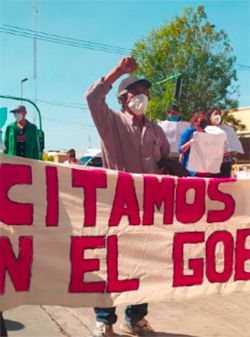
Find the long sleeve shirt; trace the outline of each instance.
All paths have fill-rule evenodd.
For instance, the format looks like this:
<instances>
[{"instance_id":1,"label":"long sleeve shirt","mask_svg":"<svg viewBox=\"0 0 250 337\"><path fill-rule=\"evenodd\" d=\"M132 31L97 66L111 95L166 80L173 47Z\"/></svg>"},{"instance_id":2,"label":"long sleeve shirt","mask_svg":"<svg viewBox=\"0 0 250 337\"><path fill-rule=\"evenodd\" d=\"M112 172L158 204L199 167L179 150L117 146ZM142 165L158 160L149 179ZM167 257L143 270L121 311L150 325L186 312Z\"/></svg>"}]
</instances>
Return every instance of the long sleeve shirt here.
<instances>
[{"instance_id":1,"label":"long sleeve shirt","mask_svg":"<svg viewBox=\"0 0 250 337\"><path fill-rule=\"evenodd\" d=\"M94 121L101 138L101 144L104 167L116 170L125 171L135 173L152 173L156 171L157 167L157 163L161 158L168 157L170 148L163 131L159 126L144 117L144 122L142 128L139 124L136 118L128 112L114 111L108 106L105 100L106 96L111 88L104 82L98 81L89 88L86 94L88 105Z\"/></svg>"}]
</instances>

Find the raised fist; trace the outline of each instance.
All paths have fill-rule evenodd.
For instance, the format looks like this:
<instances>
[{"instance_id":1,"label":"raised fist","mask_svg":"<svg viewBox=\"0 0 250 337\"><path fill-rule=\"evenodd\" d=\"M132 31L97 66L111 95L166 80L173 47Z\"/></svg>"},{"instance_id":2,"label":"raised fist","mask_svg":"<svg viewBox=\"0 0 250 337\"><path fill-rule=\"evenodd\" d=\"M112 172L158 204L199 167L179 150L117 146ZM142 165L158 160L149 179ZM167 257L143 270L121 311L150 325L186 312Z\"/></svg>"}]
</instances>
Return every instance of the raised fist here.
<instances>
[{"instance_id":1,"label":"raised fist","mask_svg":"<svg viewBox=\"0 0 250 337\"><path fill-rule=\"evenodd\" d=\"M134 58L130 56L129 57L125 57L119 62L118 67L122 74L123 73L130 73L134 72L137 68L138 66Z\"/></svg>"}]
</instances>

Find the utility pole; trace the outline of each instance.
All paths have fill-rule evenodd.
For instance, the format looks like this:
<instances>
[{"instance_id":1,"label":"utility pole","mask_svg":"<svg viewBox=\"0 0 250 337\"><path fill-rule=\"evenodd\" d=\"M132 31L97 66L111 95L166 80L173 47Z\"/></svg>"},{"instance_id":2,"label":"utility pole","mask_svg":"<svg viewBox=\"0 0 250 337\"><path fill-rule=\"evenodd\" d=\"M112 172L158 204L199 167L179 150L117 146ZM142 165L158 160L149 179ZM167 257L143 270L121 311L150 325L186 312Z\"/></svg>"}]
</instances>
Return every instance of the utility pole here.
<instances>
[{"instance_id":1,"label":"utility pole","mask_svg":"<svg viewBox=\"0 0 250 337\"><path fill-rule=\"evenodd\" d=\"M33 72L34 90L34 101L37 105L37 37L36 39L38 20L38 5L37 0L33 0L33 28L34 32L33 39ZM33 119L35 125L36 123L36 113L34 111Z\"/></svg>"},{"instance_id":2,"label":"utility pole","mask_svg":"<svg viewBox=\"0 0 250 337\"><path fill-rule=\"evenodd\" d=\"M20 92L21 96L20 94L21 99L20 103L22 104L23 94L23 83L27 81L29 79L27 78L23 78L20 82Z\"/></svg>"}]
</instances>

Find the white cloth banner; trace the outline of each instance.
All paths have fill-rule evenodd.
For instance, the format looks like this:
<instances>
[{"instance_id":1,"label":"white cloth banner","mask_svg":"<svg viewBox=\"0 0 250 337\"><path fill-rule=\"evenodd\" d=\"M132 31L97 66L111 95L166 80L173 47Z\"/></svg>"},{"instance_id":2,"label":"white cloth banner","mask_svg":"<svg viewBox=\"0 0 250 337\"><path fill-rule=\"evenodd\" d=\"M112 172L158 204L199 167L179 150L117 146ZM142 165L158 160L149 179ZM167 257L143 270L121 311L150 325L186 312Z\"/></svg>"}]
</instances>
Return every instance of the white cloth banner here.
<instances>
[{"instance_id":1,"label":"white cloth banner","mask_svg":"<svg viewBox=\"0 0 250 337\"><path fill-rule=\"evenodd\" d=\"M169 176L139 175L94 168L76 167L72 168L57 164L8 156L0 154L0 312L23 304L79 306L98 306L111 307L124 303L131 304L189 298L201 295L230 293L234 291L250 291L250 215L249 200L250 180L187 178L178 178Z\"/></svg>"},{"instance_id":2,"label":"white cloth banner","mask_svg":"<svg viewBox=\"0 0 250 337\"><path fill-rule=\"evenodd\" d=\"M230 152L237 152L241 154L244 154L244 151L241 143L234 129L228 125L222 124L219 126L226 134Z\"/></svg>"},{"instance_id":3,"label":"white cloth banner","mask_svg":"<svg viewBox=\"0 0 250 337\"><path fill-rule=\"evenodd\" d=\"M170 145L170 153L178 153L179 139L182 132L190 126L190 123L188 122L183 122L181 121L179 122L162 121L157 124L162 127L163 130Z\"/></svg>"},{"instance_id":4,"label":"white cloth banner","mask_svg":"<svg viewBox=\"0 0 250 337\"><path fill-rule=\"evenodd\" d=\"M226 139L225 133L212 134L203 132L195 132L193 135L194 142L191 145L190 153L188 163L188 167L187 165L188 170L203 173L219 173L221 164L223 159Z\"/></svg>"}]
</instances>

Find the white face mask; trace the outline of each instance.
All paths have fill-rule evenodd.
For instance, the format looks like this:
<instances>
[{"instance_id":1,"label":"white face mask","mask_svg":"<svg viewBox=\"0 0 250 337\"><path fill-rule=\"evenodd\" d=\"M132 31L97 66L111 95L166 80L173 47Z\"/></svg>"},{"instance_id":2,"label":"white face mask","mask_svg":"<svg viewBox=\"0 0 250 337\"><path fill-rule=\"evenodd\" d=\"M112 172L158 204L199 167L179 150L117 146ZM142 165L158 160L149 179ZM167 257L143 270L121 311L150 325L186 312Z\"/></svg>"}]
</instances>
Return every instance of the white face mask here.
<instances>
[{"instance_id":1,"label":"white face mask","mask_svg":"<svg viewBox=\"0 0 250 337\"><path fill-rule=\"evenodd\" d=\"M21 113L14 113L14 116L17 122L20 122L23 118L23 114Z\"/></svg>"},{"instance_id":2,"label":"white face mask","mask_svg":"<svg viewBox=\"0 0 250 337\"><path fill-rule=\"evenodd\" d=\"M145 94L140 94L133 97L128 104L128 106L135 115L141 115L145 113L148 103L149 99L148 98Z\"/></svg>"},{"instance_id":3,"label":"white face mask","mask_svg":"<svg viewBox=\"0 0 250 337\"><path fill-rule=\"evenodd\" d=\"M213 124L218 125L221 123L221 116L220 115L217 115L213 116L211 120Z\"/></svg>"}]
</instances>

